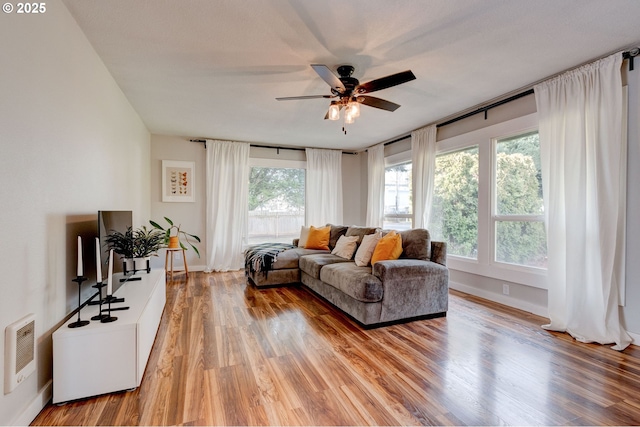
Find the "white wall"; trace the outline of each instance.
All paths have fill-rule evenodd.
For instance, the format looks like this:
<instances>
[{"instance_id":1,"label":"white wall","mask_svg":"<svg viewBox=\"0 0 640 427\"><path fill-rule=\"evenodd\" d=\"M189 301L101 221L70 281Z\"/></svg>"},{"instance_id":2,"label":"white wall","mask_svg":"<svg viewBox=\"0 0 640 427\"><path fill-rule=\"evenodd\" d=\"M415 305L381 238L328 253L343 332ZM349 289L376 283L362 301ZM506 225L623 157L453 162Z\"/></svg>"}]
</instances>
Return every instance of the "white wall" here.
<instances>
[{"instance_id":1,"label":"white wall","mask_svg":"<svg viewBox=\"0 0 640 427\"><path fill-rule=\"evenodd\" d=\"M101 209L134 210L134 221L149 217L149 134L144 126L63 4L58 0L46 1L47 12L40 15L1 14L0 19L0 38L3 42L0 58L0 169L2 173L0 221L3 225L0 265L3 277L0 283L0 327L3 337L5 327L29 313L36 314L37 371L9 394L0 393L0 425L27 424L34 418L50 397L52 369L51 336L53 331L73 309L77 296L77 285L70 280L75 277L76 259L75 239L78 232L85 236L87 253L92 253L89 239L97 234L97 211ZM0 342L0 377L4 383L4 338ZM88 254L84 262L93 265Z\"/></svg>"},{"instance_id":2,"label":"white wall","mask_svg":"<svg viewBox=\"0 0 640 427\"><path fill-rule=\"evenodd\" d=\"M204 270L206 265L206 221L205 214L206 210L205 195L206 160L206 151L204 144L191 142L189 138L153 134L151 138L151 213L148 219L152 219L162 225L166 224L163 217L168 217L176 224L181 224L181 230L198 236L203 242L196 245L200 253L200 258L187 244L187 261L189 269L195 271ZM195 188L195 202L162 202L162 160L191 161L195 162L194 184ZM160 256L152 258L152 267L164 267L165 258L162 250ZM182 259L180 255L174 261L174 269L182 268Z\"/></svg>"}]
</instances>

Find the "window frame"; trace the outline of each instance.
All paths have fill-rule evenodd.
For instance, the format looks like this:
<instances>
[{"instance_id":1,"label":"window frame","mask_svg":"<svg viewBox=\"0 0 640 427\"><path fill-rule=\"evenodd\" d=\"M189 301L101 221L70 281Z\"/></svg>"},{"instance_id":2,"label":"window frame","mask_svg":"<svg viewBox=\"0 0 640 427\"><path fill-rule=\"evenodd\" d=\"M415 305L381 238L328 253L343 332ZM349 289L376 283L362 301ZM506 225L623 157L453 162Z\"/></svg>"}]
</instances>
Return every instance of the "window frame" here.
<instances>
[{"instance_id":1,"label":"window frame","mask_svg":"<svg viewBox=\"0 0 640 427\"><path fill-rule=\"evenodd\" d=\"M494 141L513 135L534 131L538 129L538 121L537 112L439 141L437 145L436 155L445 154L461 150L477 145L479 157L478 173L479 177L478 188L478 255L477 259L468 258L449 254L447 263L450 269L510 282L522 284L542 289L547 289L546 281L547 273L546 269L516 265L495 261L495 197L493 187L493 182L495 174L495 156Z\"/></svg>"},{"instance_id":2,"label":"window frame","mask_svg":"<svg viewBox=\"0 0 640 427\"><path fill-rule=\"evenodd\" d=\"M501 267L525 272L532 271L540 271L546 273L546 268L527 266L520 264L509 263L497 260L497 223L510 221L513 222L541 222L544 224L545 219L544 214L498 214L497 199L498 188L497 185L497 149L498 143L502 140L538 131L538 125L536 122L536 126L502 135L492 138L491 143L492 148L491 193L491 221L490 232L491 236L489 249L491 256L490 262Z\"/></svg>"}]
</instances>

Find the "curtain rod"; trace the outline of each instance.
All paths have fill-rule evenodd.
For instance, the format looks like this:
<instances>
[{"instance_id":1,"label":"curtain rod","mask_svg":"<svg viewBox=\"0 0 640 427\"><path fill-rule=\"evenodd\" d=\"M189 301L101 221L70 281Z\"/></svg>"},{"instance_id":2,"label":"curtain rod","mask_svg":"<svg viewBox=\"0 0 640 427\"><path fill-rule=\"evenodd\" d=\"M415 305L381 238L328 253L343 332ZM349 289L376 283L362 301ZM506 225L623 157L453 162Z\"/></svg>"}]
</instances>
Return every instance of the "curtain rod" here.
<instances>
[{"instance_id":1,"label":"curtain rod","mask_svg":"<svg viewBox=\"0 0 640 427\"><path fill-rule=\"evenodd\" d=\"M634 57L638 56L640 53L640 48L638 47L634 47L636 48L631 49L628 51L622 53L623 57L623 59L628 59L629 61L629 71L633 71L634 69Z\"/></svg>"},{"instance_id":2,"label":"curtain rod","mask_svg":"<svg viewBox=\"0 0 640 427\"><path fill-rule=\"evenodd\" d=\"M305 148L295 147L290 147L272 146L266 145L250 144L250 147L262 148L273 149L277 150L278 155L280 150L305 151ZM189 139L190 142L202 143L206 143L206 139ZM358 153L356 152L342 151L342 154L357 155Z\"/></svg>"},{"instance_id":3,"label":"curtain rod","mask_svg":"<svg viewBox=\"0 0 640 427\"><path fill-rule=\"evenodd\" d=\"M482 113L485 115L484 119L487 120L487 111L491 109L499 106L513 101L532 94L534 93L534 89L530 89L525 91L501 100L488 105L477 109L465 114L456 117L436 125L439 128L456 122L477 114Z\"/></svg>"},{"instance_id":4,"label":"curtain rod","mask_svg":"<svg viewBox=\"0 0 640 427\"><path fill-rule=\"evenodd\" d=\"M435 125L439 128L454 123L480 113L484 113L486 121L487 117L487 111L491 109L510 102L532 94L533 94L535 89L532 88L487 105L476 109L472 111L442 122ZM622 57L629 60L629 71L634 71L634 57L639 56L640 54L640 49L638 46L627 51L622 51ZM393 144L408 138L411 134L409 133L384 143L385 146ZM565 71L562 72L530 85L530 87L542 81L547 80L563 73Z\"/></svg>"},{"instance_id":5,"label":"curtain rod","mask_svg":"<svg viewBox=\"0 0 640 427\"><path fill-rule=\"evenodd\" d=\"M476 109L467 113L457 116L441 123L436 124L437 129L438 128L449 125L480 113L484 113L485 117L484 118L486 121L488 110L516 100L534 93L534 89L529 89L498 101ZM403 140L411 136L411 134L407 134L384 143L384 146L393 144Z\"/></svg>"}]
</instances>

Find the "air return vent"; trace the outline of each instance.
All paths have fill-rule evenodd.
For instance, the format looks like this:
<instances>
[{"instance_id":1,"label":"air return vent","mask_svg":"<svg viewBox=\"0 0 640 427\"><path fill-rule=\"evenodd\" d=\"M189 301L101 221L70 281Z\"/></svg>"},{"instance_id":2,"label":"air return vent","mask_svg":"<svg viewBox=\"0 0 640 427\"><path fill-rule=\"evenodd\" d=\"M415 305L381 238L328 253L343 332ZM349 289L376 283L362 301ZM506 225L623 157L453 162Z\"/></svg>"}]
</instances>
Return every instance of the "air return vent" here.
<instances>
[{"instance_id":1,"label":"air return vent","mask_svg":"<svg viewBox=\"0 0 640 427\"><path fill-rule=\"evenodd\" d=\"M12 392L19 384L35 371L35 316L30 314L8 326L5 331L5 394Z\"/></svg>"}]
</instances>

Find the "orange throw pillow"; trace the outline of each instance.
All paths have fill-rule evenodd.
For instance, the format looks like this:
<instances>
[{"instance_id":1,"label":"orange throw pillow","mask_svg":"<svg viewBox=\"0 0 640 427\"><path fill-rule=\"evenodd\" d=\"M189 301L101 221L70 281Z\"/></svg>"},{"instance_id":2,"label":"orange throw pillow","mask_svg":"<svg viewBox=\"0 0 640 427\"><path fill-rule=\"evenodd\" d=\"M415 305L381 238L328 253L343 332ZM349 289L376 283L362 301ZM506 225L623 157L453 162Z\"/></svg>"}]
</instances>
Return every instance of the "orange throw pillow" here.
<instances>
[{"instance_id":1,"label":"orange throw pillow","mask_svg":"<svg viewBox=\"0 0 640 427\"><path fill-rule=\"evenodd\" d=\"M371 260L372 265L379 261L388 260L394 260L399 258L402 253L402 240L400 235L395 231L391 231L379 240L374 250Z\"/></svg>"},{"instance_id":2,"label":"orange throw pillow","mask_svg":"<svg viewBox=\"0 0 640 427\"><path fill-rule=\"evenodd\" d=\"M332 226L326 226L321 228L317 228L311 225L309 232L307 240L305 247L307 249L318 249L329 250L330 232Z\"/></svg>"}]
</instances>

